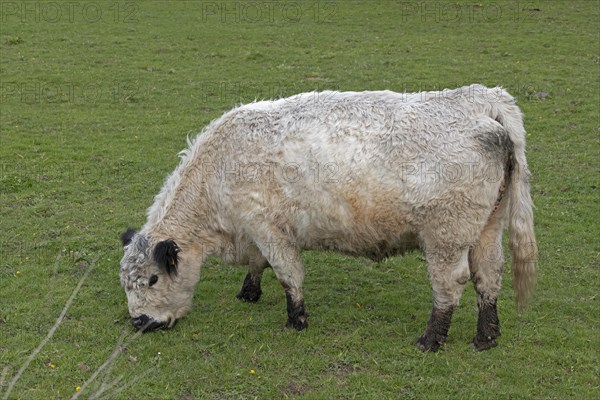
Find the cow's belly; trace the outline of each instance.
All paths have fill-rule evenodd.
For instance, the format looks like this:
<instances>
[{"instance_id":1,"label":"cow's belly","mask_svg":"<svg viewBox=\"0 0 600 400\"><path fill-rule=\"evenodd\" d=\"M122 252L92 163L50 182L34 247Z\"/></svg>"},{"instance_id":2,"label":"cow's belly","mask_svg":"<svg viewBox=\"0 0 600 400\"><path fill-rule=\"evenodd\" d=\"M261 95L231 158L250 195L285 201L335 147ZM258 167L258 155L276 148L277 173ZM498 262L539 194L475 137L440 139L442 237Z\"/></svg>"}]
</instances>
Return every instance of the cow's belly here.
<instances>
[{"instance_id":1,"label":"cow's belly","mask_svg":"<svg viewBox=\"0 0 600 400\"><path fill-rule=\"evenodd\" d=\"M397 192L390 190L383 192L372 187L363 189L348 187L339 190L312 192L308 191L300 198L295 199L297 206L288 209L288 220L292 225L296 241L303 249L330 250L379 259L418 247L418 230L422 219L415 207Z\"/></svg>"},{"instance_id":2,"label":"cow's belly","mask_svg":"<svg viewBox=\"0 0 600 400\"><path fill-rule=\"evenodd\" d=\"M334 251L355 256L363 256L378 261L390 256L401 255L408 251L418 249L420 246L418 235L414 233L405 233L398 236L380 240L372 238L374 240L367 240L367 238L358 236L334 237L322 237L309 243L304 244L303 249L316 250Z\"/></svg>"}]
</instances>

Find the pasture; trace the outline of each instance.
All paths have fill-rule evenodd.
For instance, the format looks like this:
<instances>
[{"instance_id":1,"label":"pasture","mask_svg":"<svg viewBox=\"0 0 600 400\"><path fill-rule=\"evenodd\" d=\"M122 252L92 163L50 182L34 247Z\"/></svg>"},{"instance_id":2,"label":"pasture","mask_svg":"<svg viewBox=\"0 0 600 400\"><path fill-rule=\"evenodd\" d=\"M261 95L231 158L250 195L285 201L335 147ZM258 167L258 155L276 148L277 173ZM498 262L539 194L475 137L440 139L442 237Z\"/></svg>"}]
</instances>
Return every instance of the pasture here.
<instances>
[{"instance_id":1,"label":"pasture","mask_svg":"<svg viewBox=\"0 0 600 400\"><path fill-rule=\"evenodd\" d=\"M350 1L309 2L159 1L37 2L4 1L0 3L0 398L7 399L337 399L593 399L600 393L600 226L600 153L599 2L591 1L402 2ZM305 252L305 298L311 326L305 331L285 330L285 294L271 271L265 271L262 300L253 305L235 299L247 271L213 259L203 266L192 311L171 330L137 335L130 322L125 295L117 277L122 250L119 236L127 226L140 227L167 174L178 164L177 153L186 147L186 136L198 133L207 123L238 104L314 90L389 90L413 92L457 87L475 82L508 89L524 112L539 253L538 289L527 313L516 313L508 258L498 308L502 332L496 348L478 353L468 346L475 333L477 317L476 295L470 282L454 315L447 343L436 353L423 353L413 345L424 329L431 307L431 291L423 258L416 252L378 262L323 252Z\"/></svg>"}]
</instances>

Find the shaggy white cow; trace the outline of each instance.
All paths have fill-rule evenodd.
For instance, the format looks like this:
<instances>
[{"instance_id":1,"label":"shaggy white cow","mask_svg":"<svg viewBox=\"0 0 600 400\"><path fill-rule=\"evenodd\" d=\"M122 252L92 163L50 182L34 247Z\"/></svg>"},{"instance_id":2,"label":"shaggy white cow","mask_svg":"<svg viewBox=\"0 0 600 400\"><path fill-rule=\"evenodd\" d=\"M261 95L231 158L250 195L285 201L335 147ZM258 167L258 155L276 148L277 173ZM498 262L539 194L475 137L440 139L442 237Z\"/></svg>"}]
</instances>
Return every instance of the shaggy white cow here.
<instances>
[{"instance_id":1,"label":"shaggy white cow","mask_svg":"<svg viewBox=\"0 0 600 400\"><path fill-rule=\"evenodd\" d=\"M180 164L169 177L148 212L148 220L139 233L129 229L122 237L125 253L121 263L121 283L125 289L133 324L143 331L170 327L189 310L201 266L208 256L221 257L225 262L250 265L239 298L249 301L259 300L262 271L270 265L287 293L288 326L300 330L308 327L302 291L304 273L300 254L303 249L331 250L378 258L421 247L426 257L433 294L433 309L424 334L416 342L422 350L436 350L446 338L453 312L470 277L478 294L479 320L473 344L480 350L494 346L500 333L496 307L503 266L501 235L505 221L509 221L514 280L518 304L525 304L533 288L537 250L534 234L522 115L513 98L504 89L474 85L453 90L405 94L388 91L306 93L274 101L263 101L237 107L211 123L182 151Z\"/></svg>"}]
</instances>

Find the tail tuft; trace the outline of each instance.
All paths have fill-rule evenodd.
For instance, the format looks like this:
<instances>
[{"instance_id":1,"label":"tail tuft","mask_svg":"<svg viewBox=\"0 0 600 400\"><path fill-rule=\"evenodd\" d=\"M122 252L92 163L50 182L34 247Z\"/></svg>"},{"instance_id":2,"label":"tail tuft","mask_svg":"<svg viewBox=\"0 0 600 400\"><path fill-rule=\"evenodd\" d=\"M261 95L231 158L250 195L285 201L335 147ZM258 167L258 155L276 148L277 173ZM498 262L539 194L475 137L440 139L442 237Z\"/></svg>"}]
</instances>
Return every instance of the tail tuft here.
<instances>
[{"instance_id":1,"label":"tail tuft","mask_svg":"<svg viewBox=\"0 0 600 400\"><path fill-rule=\"evenodd\" d=\"M535 289L538 251L534 230L533 213L533 203L530 195L529 172L525 155L525 141L526 133L523 125L522 114L513 97L502 88L486 89L494 93L496 101L491 102L490 117L500 122L507 131L513 145L513 151L510 163L510 176L508 184L509 198L509 240L512 257L513 285L516 295L517 310L525 311Z\"/></svg>"},{"instance_id":2,"label":"tail tuft","mask_svg":"<svg viewBox=\"0 0 600 400\"><path fill-rule=\"evenodd\" d=\"M516 295L517 308L521 312L525 310L534 291L536 283L536 270L538 250L534 232L533 219L533 206L529 189L529 172L526 165L514 164L510 180L509 243L512 256L513 284Z\"/></svg>"}]
</instances>

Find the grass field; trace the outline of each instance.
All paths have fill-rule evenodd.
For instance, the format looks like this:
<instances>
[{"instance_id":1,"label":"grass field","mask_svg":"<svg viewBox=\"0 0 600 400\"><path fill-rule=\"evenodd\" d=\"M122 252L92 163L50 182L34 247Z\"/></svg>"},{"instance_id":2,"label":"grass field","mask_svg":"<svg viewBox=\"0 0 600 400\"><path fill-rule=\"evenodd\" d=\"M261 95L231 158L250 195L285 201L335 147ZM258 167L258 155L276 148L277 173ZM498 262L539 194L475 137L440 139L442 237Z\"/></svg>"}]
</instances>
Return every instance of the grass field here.
<instances>
[{"instance_id":1,"label":"grass field","mask_svg":"<svg viewBox=\"0 0 600 400\"><path fill-rule=\"evenodd\" d=\"M543 399L593 399L600 394L600 242L599 213L600 161L599 3L595 1L398 2L359 1L281 2L111 1L77 2L1 1L0 12L0 397L14 399L112 398L125 399ZM322 89L420 91L455 87L475 82L506 87L517 99L525 115L540 261L537 294L527 314L516 314L509 267L506 271L498 308L503 332L497 348L479 354L468 346L476 327L476 299L471 283L455 315L447 344L437 353L422 353L413 344L425 326L431 308L431 291L421 255L416 253L379 262L327 253L305 252L305 294L311 325L305 332L283 331L286 296L270 270L265 275L262 300L250 305L234 299L246 272L214 260L204 266L191 313L172 330L135 336L117 274L122 250L118 237L127 226L139 227L166 175L178 165L177 152L186 146L186 138L238 103Z\"/></svg>"}]
</instances>

